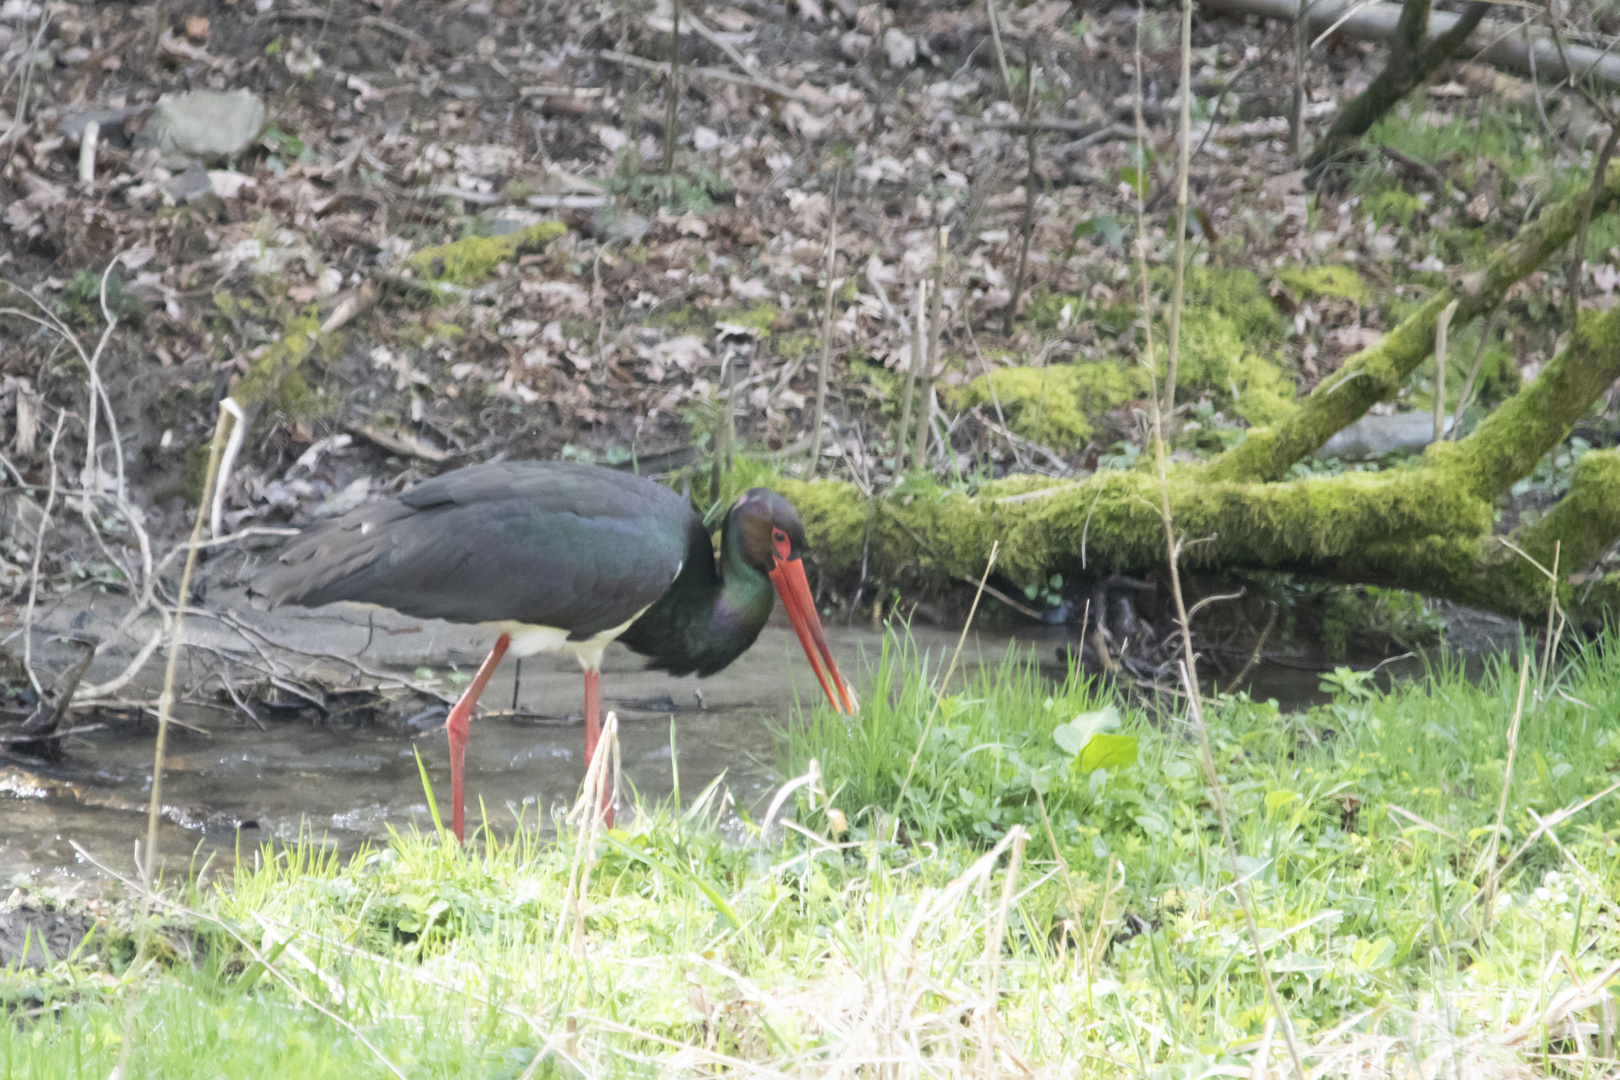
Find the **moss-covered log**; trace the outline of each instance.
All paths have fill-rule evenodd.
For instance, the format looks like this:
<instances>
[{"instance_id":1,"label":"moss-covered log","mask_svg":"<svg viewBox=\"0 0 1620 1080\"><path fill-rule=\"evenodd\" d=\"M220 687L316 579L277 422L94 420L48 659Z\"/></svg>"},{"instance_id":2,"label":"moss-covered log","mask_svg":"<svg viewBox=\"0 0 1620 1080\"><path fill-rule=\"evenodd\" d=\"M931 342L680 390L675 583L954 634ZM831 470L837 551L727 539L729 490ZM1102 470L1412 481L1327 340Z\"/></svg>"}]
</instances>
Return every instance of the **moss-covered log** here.
<instances>
[{"instance_id":1,"label":"moss-covered log","mask_svg":"<svg viewBox=\"0 0 1620 1080\"><path fill-rule=\"evenodd\" d=\"M1184 558L1189 566L1301 571L1345 582L1390 584L1519 616L1546 610L1549 580L1529 559L1550 566L1556 546L1564 574L1584 568L1620 535L1620 453L1591 453L1578 464L1568 496L1546 516L1505 539L1492 535L1493 499L1530 471L1620 374L1620 307L1588 322L1539 377L1460 442L1434 445L1410 468L1272 483L1215 478L1196 466L1174 470L1168 481L1175 526L1189 541ZM1102 472L1080 482L1022 476L984 486L973 494L951 490L887 497L870 507L849 484L782 481L779 488L799 509L823 570L840 571L864 564L877 578L972 579L982 570L993 543L1000 543L998 570L1020 584L1040 582L1051 572L1145 572L1163 562L1164 546L1157 477L1140 469ZM1593 609L1620 596L1620 580L1565 586L1565 605Z\"/></svg>"},{"instance_id":2,"label":"moss-covered log","mask_svg":"<svg viewBox=\"0 0 1620 1080\"><path fill-rule=\"evenodd\" d=\"M1245 441L1208 464L1204 470L1215 479L1261 481L1279 479L1296 462L1313 455L1331 436L1361 417L1372 404L1394 398L1413 371L1432 353L1438 314L1454 299L1459 303L1450 325L1453 334L1476 318L1498 306L1513 285L1535 271L1574 237L1580 223L1588 191L1584 189L1546 210L1489 260L1485 268L1465 275L1443 289L1375 345L1349 358L1336 373L1324 380L1289 416L1267 428L1251 431ZM1620 199L1620 167L1612 168L1593 205L1593 215L1609 212Z\"/></svg>"}]
</instances>

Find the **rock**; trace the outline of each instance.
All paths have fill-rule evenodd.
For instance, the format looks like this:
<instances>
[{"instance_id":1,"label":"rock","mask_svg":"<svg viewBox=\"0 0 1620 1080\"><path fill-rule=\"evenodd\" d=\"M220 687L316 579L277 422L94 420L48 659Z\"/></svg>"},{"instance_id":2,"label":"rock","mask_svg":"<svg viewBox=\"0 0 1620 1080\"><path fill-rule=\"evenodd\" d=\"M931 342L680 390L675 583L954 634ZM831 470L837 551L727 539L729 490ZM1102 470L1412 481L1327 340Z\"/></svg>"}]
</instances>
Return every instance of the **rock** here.
<instances>
[{"instance_id":1,"label":"rock","mask_svg":"<svg viewBox=\"0 0 1620 1080\"><path fill-rule=\"evenodd\" d=\"M1391 453L1415 453L1433 441L1433 414L1428 412L1411 412L1381 416L1364 416L1332 437L1315 455L1319 459L1335 458L1346 459L1374 458ZM1452 425L1451 417L1444 420L1445 430L1449 431Z\"/></svg>"},{"instance_id":2,"label":"rock","mask_svg":"<svg viewBox=\"0 0 1620 1080\"><path fill-rule=\"evenodd\" d=\"M911 67L916 61L918 53L916 41L896 28L891 27L884 34L883 45L891 67L902 70Z\"/></svg>"},{"instance_id":3,"label":"rock","mask_svg":"<svg viewBox=\"0 0 1620 1080\"><path fill-rule=\"evenodd\" d=\"M166 195L176 203L187 203L214 193L209 173L200 162L192 161L184 171L163 182L161 186Z\"/></svg>"},{"instance_id":4,"label":"rock","mask_svg":"<svg viewBox=\"0 0 1620 1080\"><path fill-rule=\"evenodd\" d=\"M260 133L266 119L264 102L250 91L244 89L231 92L193 91L163 100L143 132L143 139L163 152L213 159L233 157L245 150Z\"/></svg>"}]
</instances>

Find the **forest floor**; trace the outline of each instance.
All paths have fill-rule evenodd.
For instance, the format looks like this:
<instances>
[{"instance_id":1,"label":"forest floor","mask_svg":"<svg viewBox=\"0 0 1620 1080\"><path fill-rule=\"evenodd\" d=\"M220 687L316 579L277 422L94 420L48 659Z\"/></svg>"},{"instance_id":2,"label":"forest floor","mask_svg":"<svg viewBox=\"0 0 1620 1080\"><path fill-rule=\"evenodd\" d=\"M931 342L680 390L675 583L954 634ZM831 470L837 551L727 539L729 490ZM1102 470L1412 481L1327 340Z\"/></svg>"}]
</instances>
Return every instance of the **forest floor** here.
<instances>
[{"instance_id":1,"label":"forest floor","mask_svg":"<svg viewBox=\"0 0 1620 1080\"><path fill-rule=\"evenodd\" d=\"M1071 473L1131 463L1144 440L1140 321L1128 250L1136 219L1133 71L1141 47L1149 245L1161 266L1173 196L1177 15L1171 10L1036 3L1003 11L999 52L982 5L857 5L851 0L712 6L687 17L674 146L667 145L670 8L485 0L424 5L278 0L80 7L13 0L0 36L16 123L0 143L0 276L56 313L90 353L111 313L121 319L100 357L131 487L156 536L178 535L219 399L230 392L253 413L253 432L225 496L231 527L300 522L451 466L500 456L573 457L663 473L711 455L729 401L743 448L802 471L826 308L829 220L837 217L826 469L879 488L896 478L896 434L920 282L931 274L937 227L949 229L932 470L968 479L1014 470ZM1598 131L1584 103L1476 64L1457 63L1368 137L1365 156L1308 193L1286 145L1293 75L1286 27L1199 14L1194 27L1193 270L1181 373L1177 453L1207 456L1278 413L1550 201L1584 184ZM0 318L8 456L28 482L46 486L53 410L87 413L84 370L58 336L17 318ZM1513 294L1502 319L1453 343L1448 411L1478 366L1464 427L1550 357L1561 333L1561 269L1552 266ZM263 130L225 161L148 144L159 98L208 88L254 92L267 108ZM1307 134L1376 73L1380 49L1336 36L1317 44L1307 72ZM1606 217L1592 226L1583 296L1600 308L1617 296L1620 230ZM75 549L71 526L44 559L46 572L117 578L100 552ZM89 117L104 119L92 185L77 182L80 130ZM1386 410L1432 407L1432 362ZM543 218L567 227L551 241L511 246ZM58 449L64 460L85 456L83 427L70 423ZM1596 419L1584 442L1610 442L1610 425ZM115 254L105 312L97 289Z\"/></svg>"},{"instance_id":2,"label":"forest floor","mask_svg":"<svg viewBox=\"0 0 1620 1080\"><path fill-rule=\"evenodd\" d=\"M147 917L134 885L124 900L91 904L17 893L1 907L0 1074L12 1080L110 1076L489 1077L731 1074L761 1076L1290 1076L1295 1052L1310 1077L1617 1076L1613 986L1620 973L1617 781L1620 650L1609 636L1551 665L1505 656L1479 681L1448 668L1387 691L1346 668L1326 680L1332 703L1289 715L1240 695L1208 703L1209 736L1243 880L1234 882L1214 800L1184 718L1145 714L1079 675L1060 685L1018 662L987 668L945 699L905 642L893 640L864 695L870 706L855 734L826 710L781 732L782 765L801 774L762 816L718 828L726 807L718 785L673 804L639 807L610 832L559 816L554 834L530 818L459 848L446 834L411 832L342 860L314 838L253 851L167 892Z\"/></svg>"}]
</instances>

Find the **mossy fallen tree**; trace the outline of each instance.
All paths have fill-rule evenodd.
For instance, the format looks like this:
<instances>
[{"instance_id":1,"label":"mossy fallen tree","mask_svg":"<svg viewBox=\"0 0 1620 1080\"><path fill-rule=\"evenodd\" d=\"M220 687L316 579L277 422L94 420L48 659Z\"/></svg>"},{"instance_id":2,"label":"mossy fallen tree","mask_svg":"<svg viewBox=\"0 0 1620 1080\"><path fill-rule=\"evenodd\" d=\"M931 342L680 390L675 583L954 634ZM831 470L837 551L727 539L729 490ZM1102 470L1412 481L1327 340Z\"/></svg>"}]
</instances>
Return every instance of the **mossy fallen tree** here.
<instances>
[{"instance_id":1,"label":"mossy fallen tree","mask_svg":"<svg viewBox=\"0 0 1620 1080\"><path fill-rule=\"evenodd\" d=\"M1432 348L1436 317L1455 298L1454 327L1486 312L1571 238L1578 224L1578 198L1553 207L1479 271L1456 280L1376 346L1357 355L1286 418L1210 463L1173 468L1168 480L1174 524L1184 538L1184 563L1195 570L1258 569L1300 572L1338 581L1396 586L1516 616L1546 613L1554 561L1560 569L1560 600L1576 619L1593 621L1620 604L1620 573L1595 578L1581 573L1620 536L1620 451L1591 452L1578 463L1567 496L1546 514L1505 535L1493 535L1494 502L1556 446L1620 374L1620 308L1584 318L1577 333L1534 382L1509 399L1460 442L1431 445L1419 461L1395 470L1283 481L1279 477L1379 401L1391 398ZM1057 573L1146 573L1163 563L1165 549L1157 478L1145 469L1107 470L1077 482L1025 475L985 485L972 494L948 489L865 498L851 484L781 481L781 490L799 507L823 571L842 572L864 566L869 579L934 581L975 579L998 543L998 572L1023 586ZM1602 187L1596 209L1606 212L1620 200L1620 172Z\"/></svg>"},{"instance_id":2,"label":"mossy fallen tree","mask_svg":"<svg viewBox=\"0 0 1620 1080\"><path fill-rule=\"evenodd\" d=\"M1304 399L1293 413L1271 427L1250 432L1245 441L1209 463L1205 470L1212 479L1266 481L1281 478L1294 463L1308 457L1377 402L1394 399L1409 376L1432 352L1438 315L1455 299L1459 305L1450 323L1453 334L1500 304L1512 286L1530 275L1570 241L1578 229L1587 193L1584 189L1549 208L1494 255L1483 269L1460 276L1373 346L1354 355ZM1611 169L1593 204L1592 216L1610 212L1620 200L1620 169Z\"/></svg>"}]
</instances>

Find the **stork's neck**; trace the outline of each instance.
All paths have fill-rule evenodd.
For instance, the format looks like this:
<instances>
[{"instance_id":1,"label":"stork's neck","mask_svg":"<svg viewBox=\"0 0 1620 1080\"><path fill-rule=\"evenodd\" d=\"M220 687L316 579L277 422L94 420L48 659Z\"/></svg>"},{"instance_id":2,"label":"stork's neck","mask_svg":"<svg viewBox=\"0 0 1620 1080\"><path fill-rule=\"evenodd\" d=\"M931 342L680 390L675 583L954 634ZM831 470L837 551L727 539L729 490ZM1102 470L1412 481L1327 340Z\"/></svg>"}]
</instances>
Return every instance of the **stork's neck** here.
<instances>
[{"instance_id":1,"label":"stork's neck","mask_svg":"<svg viewBox=\"0 0 1620 1080\"><path fill-rule=\"evenodd\" d=\"M723 530L718 560L705 532L694 535L687 563L668 591L619 639L632 649L652 658L652 665L681 675L694 671L703 676L721 670L752 645L768 619L774 603L774 590L767 576L744 560L737 531L728 524Z\"/></svg>"}]
</instances>

